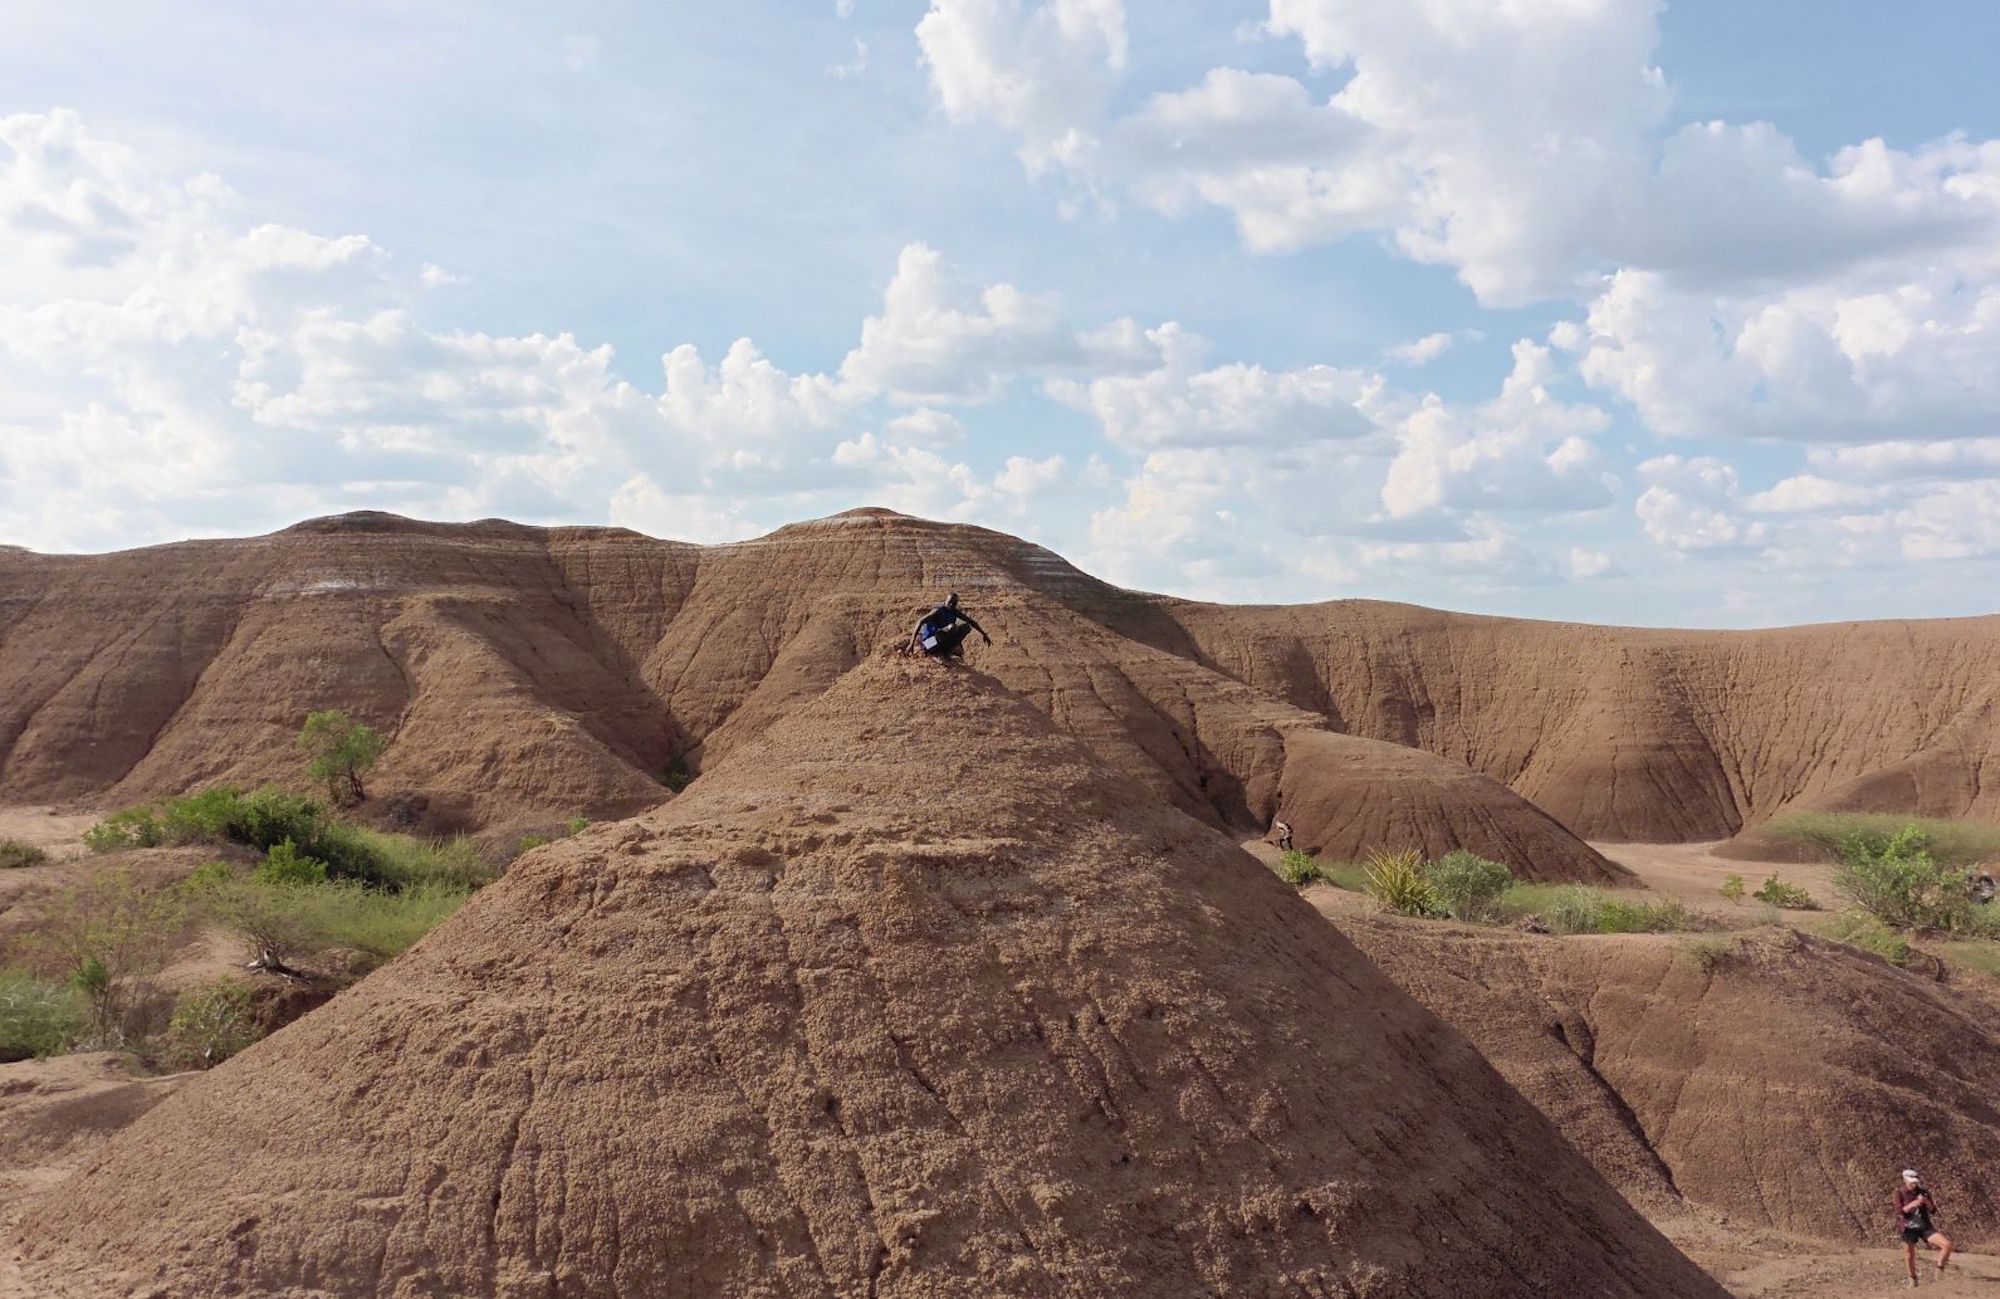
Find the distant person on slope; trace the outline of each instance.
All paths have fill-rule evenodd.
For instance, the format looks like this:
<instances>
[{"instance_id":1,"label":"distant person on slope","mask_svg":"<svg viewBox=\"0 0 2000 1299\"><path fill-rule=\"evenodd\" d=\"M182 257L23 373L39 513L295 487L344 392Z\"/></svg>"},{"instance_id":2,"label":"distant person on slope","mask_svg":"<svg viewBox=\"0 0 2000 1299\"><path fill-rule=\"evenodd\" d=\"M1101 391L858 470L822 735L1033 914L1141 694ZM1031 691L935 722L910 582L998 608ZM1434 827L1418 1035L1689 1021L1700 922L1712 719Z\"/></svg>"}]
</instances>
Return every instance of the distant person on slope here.
<instances>
[{"instance_id":1,"label":"distant person on slope","mask_svg":"<svg viewBox=\"0 0 2000 1299\"><path fill-rule=\"evenodd\" d=\"M1918 1243L1927 1243L1941 1251L1936 1267L1941 1274L1945 1269L1953 1249L1952 1242L1935 1228L1934 1217L1938 1209L1935 1198L1922 1184L1917 1172L1911 1168L1902 1171L1902 1183L1895 1191L1894 1200L1902 1239L1905 1245L1909 1279L1912 1286L1918 1285L1917 1250Z\"/></svg>"},{"instance_id":2,"label":"distant person on slope","mask_svg":"<svg viewBox=\"0 0 2000 1299\"><path fill-rule=\"evenodd\" d=\"M909 641L909 648L935 658L962 657L964 640L973 632L978 632L989 646L991 638L978 623L959 609L959 595L952 593L946 602L935 607L920 620Z\"/></svg>"}]
</instances>

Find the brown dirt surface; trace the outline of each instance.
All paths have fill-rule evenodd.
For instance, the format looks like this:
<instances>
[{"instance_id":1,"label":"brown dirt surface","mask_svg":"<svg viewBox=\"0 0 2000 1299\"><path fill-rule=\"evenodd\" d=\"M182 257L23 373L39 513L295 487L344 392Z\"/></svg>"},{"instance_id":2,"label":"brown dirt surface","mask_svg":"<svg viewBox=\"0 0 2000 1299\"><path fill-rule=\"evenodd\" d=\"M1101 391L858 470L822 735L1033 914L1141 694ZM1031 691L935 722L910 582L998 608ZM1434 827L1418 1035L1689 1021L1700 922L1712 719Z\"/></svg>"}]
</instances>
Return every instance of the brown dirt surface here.
<instances>
[{"instance_id":1,"label":"brown dirt surface","mask_svg":"<svg viewBox=\"0 0 2000 1299\"><path fill-rule=\"evenodd\" d=\"M62 1181L91 1148L167 1098L189 1075L145 1076L133 1057L106 1051L0 1065L0 1227L12 1231L24 1200ZM40 1288L21 1277L12 1251L0 1251L0 1299L46 1299Z\"/></svg>"},{"instance_id":2,"label":"brown dirt surface","mask_svg":"<svg viewBox=\"0 0 2000 1299\"><path fill-rule=\"evenodd\" d=\"M1849 947L1778 926L1733 933L1554 937L1390 917L1329 901L1317 889L1310 897L1396 983L1461 1029L1622 1191L1657 1215L1679 1203L1726 1214L1733 1224L1835 1241L1880 1243L1889 1228L1889 1196L1902 1166L1921 1168L1947 1208L1948 1230L1960 1244L1988 1250L2000 1243L2000 1047L1987 1002Z\"/></svg>"},{"instance_id":3,"label":"brown dirt surface","mask_svg":"<svg viewBox=\"0 0 2000 1299\"><path fill-rule=\"evenodd\" d=\"M1175 1296L1720 1296L1722 1292L1638 1216L1458 1035L1401 993L1308 906L1232 844L1098 761L1027 702L981 672L880 658L741 744L666 807L535 851L407 954L328 1005L177 1091L29 1209L19 1235L29 1279L47 1295L506 1296Z\"/></svg>"},{"instance_id":4,"label":"brown dirt surface","mask_svg":"<svg viewBox=\"0 0 2000 1299\"><path fill-rule=\"evenodd\" d=\"M80 856L84 853L83 834L98 818L93 814L62 810L46 806L0 807L0 838L25 842L40 848L53 859L64 859Z\"/></svg>"}]
</instances>

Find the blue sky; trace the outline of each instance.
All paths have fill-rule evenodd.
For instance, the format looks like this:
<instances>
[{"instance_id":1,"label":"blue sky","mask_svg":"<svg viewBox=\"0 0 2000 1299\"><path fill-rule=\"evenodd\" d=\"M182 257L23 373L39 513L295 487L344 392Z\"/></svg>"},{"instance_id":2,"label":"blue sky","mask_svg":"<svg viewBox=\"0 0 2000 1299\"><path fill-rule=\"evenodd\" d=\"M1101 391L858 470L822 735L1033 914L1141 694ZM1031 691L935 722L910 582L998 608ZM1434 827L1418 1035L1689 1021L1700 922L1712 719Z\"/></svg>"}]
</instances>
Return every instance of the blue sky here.
<instances>
[{"instance_id":1,"label":"blue sky","mask_svg":"<svg viewBox=\"0 0 2000 1299\"><path fill-rule=\"evenodd\" d=\"M1095 0L509 6L436 3L76 7L15 1L0 83L0 542L82 551L263 530L339 508L620 525L711 542L870 502L1027 534L1119 583L1232 601L1367 597L1589 621L1722 625L1987 612L2000 555L2000 104L1983 65L2000 26L1991 6L1537 0L1270 0L1266 3Z\"/></svg>"}]
</instances>

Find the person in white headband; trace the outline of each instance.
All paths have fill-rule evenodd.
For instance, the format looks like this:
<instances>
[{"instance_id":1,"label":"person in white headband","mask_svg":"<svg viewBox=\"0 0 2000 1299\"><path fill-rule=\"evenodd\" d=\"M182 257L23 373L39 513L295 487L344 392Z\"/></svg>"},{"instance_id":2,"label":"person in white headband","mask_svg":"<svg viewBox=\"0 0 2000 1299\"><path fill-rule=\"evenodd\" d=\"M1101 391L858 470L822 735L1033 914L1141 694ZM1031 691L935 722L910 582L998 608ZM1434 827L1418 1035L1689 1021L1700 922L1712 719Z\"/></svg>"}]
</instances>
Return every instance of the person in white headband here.
<instances>
[{"instance_id":1,"label":"person in white headband","mask_svg":"<svg viewBox=\"0 0 2000 1299\"><path fill-rule=\"evenodd\" d=\"M1918 1243L1925 1243L1940 1251L1936 1267L1940 1274L1945 1270L1953 1249L1952 1242L1937 1229L1935 1222L1938 1208L1935 1196L1923 1184L1916 1169L1907 1168L1902 1171L1902 1181L1896 1190L1894 1199L1901 1238L1905 1246L1909 1283L1914 1287L1918 1285L1917 1249Z\"/></svg>"}]
</instances>

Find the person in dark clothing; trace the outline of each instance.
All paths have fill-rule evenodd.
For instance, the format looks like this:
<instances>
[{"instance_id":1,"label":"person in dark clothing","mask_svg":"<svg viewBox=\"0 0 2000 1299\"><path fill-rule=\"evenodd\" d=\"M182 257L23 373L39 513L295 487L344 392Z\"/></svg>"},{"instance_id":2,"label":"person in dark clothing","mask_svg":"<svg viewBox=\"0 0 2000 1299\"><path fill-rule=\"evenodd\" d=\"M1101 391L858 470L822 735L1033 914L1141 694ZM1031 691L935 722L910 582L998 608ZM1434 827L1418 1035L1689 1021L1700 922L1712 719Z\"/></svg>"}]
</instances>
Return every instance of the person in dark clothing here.
<instances>
[{"instance_id":1,"label":"person in dark clothing","mask_svg":"<svg viewBox=\"0 0 2000 1299\"><path fill-rule=\"evenodd\" d=\"M953 592L946 602L935 607L920 620L909 641L909 648L932 657L945 658L963 655L963 641L975 631L990 645L991 638L978 623L959 609L959 596Z\"/></svg>"},{"instance_id":2,"label":"person in dark clothing","mask_svg":"<svg viewBox=\"0 0 2000 1299\"><path fill-rule=\"evenodd\" d=\"M1953 1249L1952 1242L1937 1229L1934 1220L1938 1210L1935 1198L1922 1184L1917 1171L1905 1168L1902 1174L1902 1184L1895 1189L1894 1200L1901 1238L1905 1245L1907 1266L1910 1283L1913 1287L1919 1283L1916 1255L1918 1243L1927 1243L1941 1252L1936 1266L1940 1274L1945 1270Z\"/></svg>"}]
</instances>

